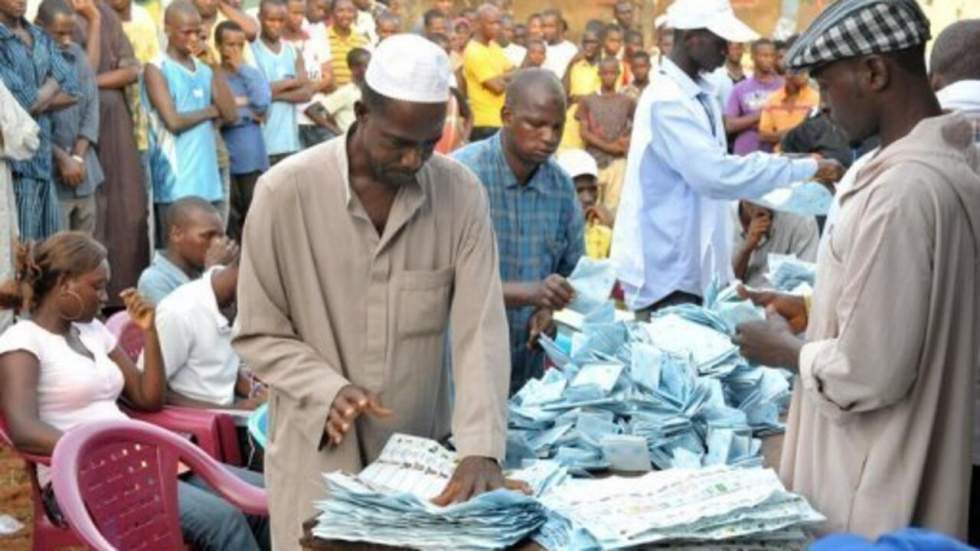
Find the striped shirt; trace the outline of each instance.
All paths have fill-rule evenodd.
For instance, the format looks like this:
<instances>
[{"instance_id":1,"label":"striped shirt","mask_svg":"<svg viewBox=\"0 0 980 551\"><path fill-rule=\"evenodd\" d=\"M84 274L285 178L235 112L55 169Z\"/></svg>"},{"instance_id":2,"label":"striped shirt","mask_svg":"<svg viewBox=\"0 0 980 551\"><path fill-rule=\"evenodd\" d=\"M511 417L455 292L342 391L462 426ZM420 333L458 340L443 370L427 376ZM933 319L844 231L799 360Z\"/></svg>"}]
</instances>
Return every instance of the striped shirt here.
<instances>
[{"instance_id":1,"label":"striped shirt","mask_svg":"<svg viewBox=\"0 0 980 551\"><path fill-rule=\"evenodd\" d=\"M572 181L553 159L540 165L526 184L520 185L505 159L500 132L492 137L458 150L453 156L476 174L487 189L499 252L501 276L504 282L537 282L555 273L568 277L584 252L584 224L582 212ZM534 311L535 307L508 309L512 365L511 391L517 391L530 378L542 375L543 358L539 352L527 350L528 322Z\"/></svg>"},{"instance_id":2,"label":"striped shirt","mask_svg":"<svg viewBox=\"0 0 980 551\"><path fill-rule=\"evenodd\" d=\"M334 26L330 26L328 30L328 37L330 45L331 58L331 65L333 72L335 86L340 87L352 81L352 74L350 69L347 64L347 56L349 52L355 48L371 48L367 38L352 28L350 32L346 37L339 34Z\"/></svg>"}]
</instances>

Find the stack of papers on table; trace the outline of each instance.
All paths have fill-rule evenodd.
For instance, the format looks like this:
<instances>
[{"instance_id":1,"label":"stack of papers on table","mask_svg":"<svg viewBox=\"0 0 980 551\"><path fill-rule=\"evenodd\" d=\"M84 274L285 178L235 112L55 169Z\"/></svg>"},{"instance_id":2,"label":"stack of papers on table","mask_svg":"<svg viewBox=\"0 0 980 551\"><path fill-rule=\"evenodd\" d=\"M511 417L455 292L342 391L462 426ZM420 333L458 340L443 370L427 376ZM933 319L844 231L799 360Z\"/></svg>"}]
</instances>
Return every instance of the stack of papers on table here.
<instances>
[{"instance_id":1,"label":"stack of papers on table","mask_svg":"<svg viewBox=\"0 0 980 551\"><path fill-rule=\"evenodd\" d=\"M516 468L533 459L551 459L578 476L596 470L638 471L723 465L754 467L762 464L760 436L783 431L780 415L789 406L791 377L788 372L749 364L730 341L738 323L765 318L763 310L738 297L734 287L707 292L706 306L685 305L665 310L647 324L632 322L585 322L571 337L570 351L543 336L540 343L557 368L546 371L542 378L529 381L510 401L506 466Z\"/></svg>"},{"instance_id":2,"label":"stack of papers on table","mask_svg":"<svg viewBox=\"0 0 980 551\"><path fill-rule=\"evenodd\" d=\"M736 469L717 467L693 470L679 469L650 473L638 478L615 477L598 480L577 479L568 481L542 496L541 501L548 509L548 521L533 539L549 550L617 549L647 544L681 541L696 549L696 542L740 541L742 548L751 548L754 542L777 545L799 549L806 540L801 528L825 521L801 496L787 492L773 471L764 469Z\"/></svg>"},{"instance_id":3,"label":"stack of papers on table","mask_svg":"<svg viewBox=\"0 0 980 551\"><path fill-rule=\"evenodd\" d=\"M312 535L325 540L357 541L420 549L493 549L507 547L524 539L541 526L545 519L544 510L534 497L507 490L498 490L480 495L464 503L439 508L430 501L443 491L455 468L456 456L433 440L397 434L391 438L378 459L356 476L340 472L324 473L329 497L314 504L319 513ZM525 480L540 491L548 491L565 480L561 466L545 464L515 473L513 477Z\"/></svg>"}]
</instances>

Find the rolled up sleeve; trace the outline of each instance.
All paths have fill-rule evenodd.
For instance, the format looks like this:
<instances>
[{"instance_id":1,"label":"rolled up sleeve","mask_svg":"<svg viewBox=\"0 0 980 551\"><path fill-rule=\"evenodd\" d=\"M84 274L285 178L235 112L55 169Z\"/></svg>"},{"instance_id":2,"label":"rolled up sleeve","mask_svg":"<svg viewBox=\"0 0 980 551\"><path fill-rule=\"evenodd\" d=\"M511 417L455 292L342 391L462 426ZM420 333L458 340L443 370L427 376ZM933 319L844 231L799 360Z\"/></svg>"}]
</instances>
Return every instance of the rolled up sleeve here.
<instances>
[{"instance_id":1,"label":"rolled up sleeve","mask_svg":"<svg viewBox=\"0 0 980 551\"><path fill-rule=\"evenodd\" d=\"M922 191L911 193L897 188L901 186L920 186L923 191L929 188L925 182L906 182L894 177L896 186L883 186L868 199L868 206L853 236L849 236L851 250L844 262L842 278L845 282L838 296L814 296L814 309L819 310L818 301L835 301L838 333L835 337L806 343L800 354L800 375L804 391L812 398L822 413L835 420L842 420L853 414L889 407L905 398L916 381L928 323L932 262L934 214L927 210L929 200L921 197Z\"/></svg>"}]
</instances>

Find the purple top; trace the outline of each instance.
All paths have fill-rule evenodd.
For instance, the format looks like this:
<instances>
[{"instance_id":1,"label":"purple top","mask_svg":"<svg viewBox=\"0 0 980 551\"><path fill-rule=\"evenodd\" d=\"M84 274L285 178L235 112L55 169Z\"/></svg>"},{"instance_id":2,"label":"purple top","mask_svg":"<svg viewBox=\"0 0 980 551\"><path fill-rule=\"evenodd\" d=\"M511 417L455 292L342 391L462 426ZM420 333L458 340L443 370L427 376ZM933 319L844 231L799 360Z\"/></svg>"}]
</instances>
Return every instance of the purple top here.
<instances>
[{"instance_id":1,"label":"purple top","mask_svg":"<svg viewBox=\"0 0 980 551\"><path fill-rule=\"evenodd\" d=\"M735 85L725 107L725 117L740 117L760 113L765 104L772 94L784 86L784 78L776 76L769 82L765 83L758 80L754 76L746 79ZM760 142L760 137L757 126L737 134L734 144L733 152L738 155L746 155L756 151L772 152L771 144L764 144Z\"/></svg>"}]
</instances>

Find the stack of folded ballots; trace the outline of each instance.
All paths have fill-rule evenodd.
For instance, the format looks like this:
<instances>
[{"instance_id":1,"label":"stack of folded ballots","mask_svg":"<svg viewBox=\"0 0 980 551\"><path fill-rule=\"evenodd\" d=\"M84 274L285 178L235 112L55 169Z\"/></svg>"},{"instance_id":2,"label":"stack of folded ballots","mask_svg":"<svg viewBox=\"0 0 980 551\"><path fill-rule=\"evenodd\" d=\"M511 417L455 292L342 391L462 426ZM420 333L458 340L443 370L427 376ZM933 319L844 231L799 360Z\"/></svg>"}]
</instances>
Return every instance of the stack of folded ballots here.
<instances>
[{"instance_id":1,"label":"stack of folded ballots","mask_svg":"<svg viewBox=\"0 0 980 551\"><path fill-rule=\"evenodd\" d=\"M529 381L510 402L507 466L518 466L531 459L552 459L577 474L606 468L627 471L722 465L761 466L761 441L755 437L783 431L780 415L790 400L789 372L749 364L730 341L738 323L764 317L764 311L739 298L733 288L707 294L705 307L684 305L664 311L648 324L613 321L607 301L590 300L592 312L580 312L586 321L572 337L569 351L544 336L540 343L557 368L548 370L542 378ZM612 267L585 258L570 279L580 298L584 295L609 297L609 278L602 273Z\"/></svg>"},{"instance_id":2,"label":"stack of folded ballots","mask_svg":"<svg viewBox=\"0 0 980 551\"><path fill-rule=\"evenodd\" d=\"M802 529L826 520L800 496L787 492L773 471L764 469L734 469L727 466L694 470L678 469L650 473L638 478L577 479L568 481L542 496L541 501L548 509L548 521L533 539L550 551L615 549L670 542L670 549L722 549L722 542L738 545L737 549L799 549L805 546L807 537Z\"/></svg>"},{"instance_id":3,"label":"stack of folded ballots","mask_svg":"<svg viewBox=\"0 0 980 551\"><path fill-rule=\"evenodd\" d=\"M314 504L319 513L312 535L327 540L357 541L420 549L495 549L507 547L524 539L541 526L545 519L544 510L534 497L507 490L499 490L483 494L463 503L442 507L432 504L430 500L442 492L455 469L456 455L431 440L396 433L391 438L378 459L356 476L338 472L324 474L328 491L328 498ZM546 491L564 480L563 469L557 464L542 464L514 476L526 480L539 491Z\"/></svg>"}]
</instances>

